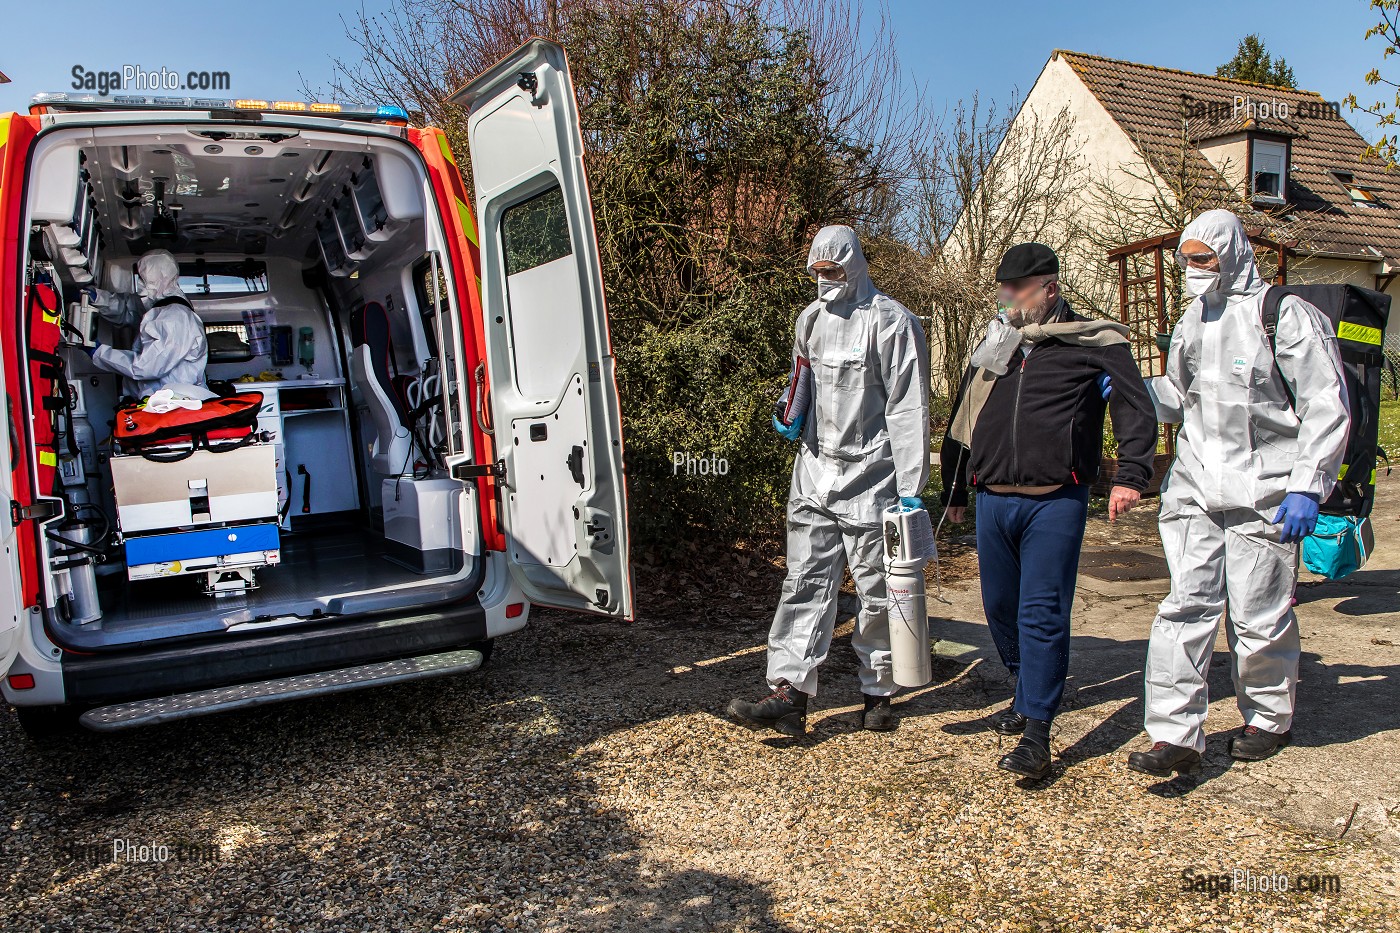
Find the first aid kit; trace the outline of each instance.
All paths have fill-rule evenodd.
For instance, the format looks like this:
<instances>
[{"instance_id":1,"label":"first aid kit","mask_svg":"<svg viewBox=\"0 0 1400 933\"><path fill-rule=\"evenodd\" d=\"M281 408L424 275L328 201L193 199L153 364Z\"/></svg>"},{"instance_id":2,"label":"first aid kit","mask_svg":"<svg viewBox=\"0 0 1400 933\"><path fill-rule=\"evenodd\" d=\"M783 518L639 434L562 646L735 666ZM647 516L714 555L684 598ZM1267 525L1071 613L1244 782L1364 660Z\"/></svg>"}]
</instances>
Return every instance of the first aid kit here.
<instances>
[{"instance_id":1,"label":"first aid kit","mask_svg":"<svg viewBox=\"0 0 1400 933\"><path fill-rule=\"evenodd\" d=\"M1303 560L1309 570L1332 580L1341 579L1364 566L1374 547L1373 530L1369 519L1324 514L1319 516L1313 533L1304 539L1302 545Z\"/></svg>"},{"instance_id":2,"label":"first aid kit","mask_svg":"<svg viewBox=\"0 0 1400 933\"><path fill-rule=\"evenodd\" d=\"M184 456L202 447L217 452L237 448L250 440L256 427L263 396L257 391L205 400L198 409L180 408L156 411L139 404L128 405L117 409L113 435L116 444L124 453L139 453L150 459L163 460ZM185 449L173 451L167 449L186 444Z\"/></svg>"}]
</instances>

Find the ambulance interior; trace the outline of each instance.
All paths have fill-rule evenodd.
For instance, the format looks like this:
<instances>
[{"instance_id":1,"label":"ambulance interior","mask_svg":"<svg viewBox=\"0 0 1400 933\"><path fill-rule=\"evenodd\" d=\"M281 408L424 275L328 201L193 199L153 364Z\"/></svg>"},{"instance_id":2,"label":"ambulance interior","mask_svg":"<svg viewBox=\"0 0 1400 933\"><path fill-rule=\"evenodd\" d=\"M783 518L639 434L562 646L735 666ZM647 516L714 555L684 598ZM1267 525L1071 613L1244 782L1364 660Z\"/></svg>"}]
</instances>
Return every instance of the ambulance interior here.
<instances>
[{"instance_id":1,"label":"ambulance interior","mask_svg":"<svg viewBox=\"0 0 1400 933\"><path fill-rule=\"evenodd\" d=\"M130 347L137 328L115 328L87 305L83 286L113 287L148 249L168 249L180 263L182 289L204 326L209 352L207 377L213 390L263 393L252 439L197 451L178 439L148 455L122 451L113 438L123 378L98 368L80 346L59 347L66 364L67 411L30 406L37 430L51 417L54 496L67 504L45 527L42 544L52 631L69 648L101 648L459 600L478 584L476 484L453 478L448 465L467 459L474 374L460 372L461 326L429 182L416 153L394 138L326 130L204 125L100 126L54 133L39 143L30 194L30 277L50 277L61 294L64 342ZM28 387L32 400L54 392L41 376Z\"/></svg>"}]
</instances>

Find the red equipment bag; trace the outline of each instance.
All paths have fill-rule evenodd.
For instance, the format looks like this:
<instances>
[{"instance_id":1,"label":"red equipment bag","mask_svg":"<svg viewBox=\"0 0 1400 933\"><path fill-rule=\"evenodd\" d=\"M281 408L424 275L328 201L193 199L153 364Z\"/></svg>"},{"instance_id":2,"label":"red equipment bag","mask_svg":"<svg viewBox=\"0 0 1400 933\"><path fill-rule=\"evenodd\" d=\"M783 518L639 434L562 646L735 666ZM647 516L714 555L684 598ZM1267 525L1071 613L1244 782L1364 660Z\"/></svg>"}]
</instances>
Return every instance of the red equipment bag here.
<instances>
[{"instance_id":1,"label":"red equipment bag","mask_svg":"<svg viewBox=\"0 0 1400 933\"><path fill-rule=\"evenodd\" d=\"M117 410L114 439L124 453L137 453L156 462L174 462L185 458L201 447L217 453L236 449L252 442L262 401L261 392L248 392L205 400L200 410L180 409L162 413L149 412L142 403L126 405ZM178 449L157 451L152 448L173 446ZM214 441L232 441L215 445Z\"/></svg>"},{"instance_id":2,"label":"red equipment bag","mask_svg":"<svg viewBox=\"0 0 1400 933\"><path fill-rule=\"evenodd\" d=\"M29 316L28 346L27 353L30 369L30 383L34 409L33 422L38 464L37 476L39 493L46 496L55 494L59 453L56 443L58 420L69 410L70 401L63 360L57 353L61 335L61 297L50 284L34 283L28 290ZM69 443L75 448L70 452L76 455L76 445ZM72 442L72 431L67 435Z\"/></svg>"}]
</instances>

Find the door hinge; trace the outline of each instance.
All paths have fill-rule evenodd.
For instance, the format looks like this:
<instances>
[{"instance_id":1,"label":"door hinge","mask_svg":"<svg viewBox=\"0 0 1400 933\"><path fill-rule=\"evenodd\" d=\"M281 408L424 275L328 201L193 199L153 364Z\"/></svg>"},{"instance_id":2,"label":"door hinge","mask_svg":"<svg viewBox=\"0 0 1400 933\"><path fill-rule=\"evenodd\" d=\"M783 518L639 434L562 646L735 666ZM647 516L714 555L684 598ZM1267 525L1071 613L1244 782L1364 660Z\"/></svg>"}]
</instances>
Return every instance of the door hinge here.
<instances>
[{"instance_id":1,"label":"door hinge","mask_svg":"<svg viewBox=\"0 0 1400 933\"><path fill-rule=\"evenodd\" d=\"M59 500L41 500L29 505L24 505L13 499L10 503L10 511L12 523L17 526L23 522L31 520L44 521L57 517L62 514L62 506Z\"/></svg>"},{"instance_id":2,"label":"door hinge","mask_svg":"<svg viewBox=\"0 0 1400 933\"><path fill-rule=\"evenodd\" d=\"M492 477L504 479L506 475L506 469L504 459L490 464L479 464L465 463L453 465L451 472L453 478L465 480L473 478Z\"/></svg>"}]
</instances>

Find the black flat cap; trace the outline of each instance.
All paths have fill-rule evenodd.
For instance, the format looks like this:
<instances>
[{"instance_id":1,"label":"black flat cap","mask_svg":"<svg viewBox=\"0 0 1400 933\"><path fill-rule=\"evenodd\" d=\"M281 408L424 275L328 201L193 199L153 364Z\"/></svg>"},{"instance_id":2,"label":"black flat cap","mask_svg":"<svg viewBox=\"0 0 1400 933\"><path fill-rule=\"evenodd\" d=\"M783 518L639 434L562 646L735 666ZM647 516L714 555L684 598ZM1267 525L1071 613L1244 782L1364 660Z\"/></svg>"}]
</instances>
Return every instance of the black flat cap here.
<instances>
[{"instance_id":1,"label":"black flat cap","mask_svg":"<svg viewBox=\"0 0 1400 933\"><path fill-rule=\"evenodd\" d=\"M1029 242L1011 247L1004 255L996 271L996 281L1001 282L1039 275L1057 275L1059 271L1059 260L1051 248L1041 243Z\"/></svg>"}]
</instances>

